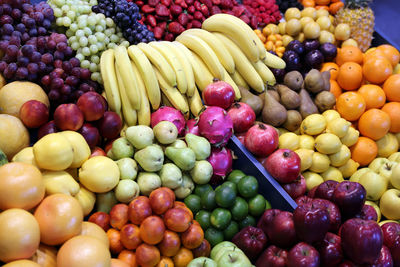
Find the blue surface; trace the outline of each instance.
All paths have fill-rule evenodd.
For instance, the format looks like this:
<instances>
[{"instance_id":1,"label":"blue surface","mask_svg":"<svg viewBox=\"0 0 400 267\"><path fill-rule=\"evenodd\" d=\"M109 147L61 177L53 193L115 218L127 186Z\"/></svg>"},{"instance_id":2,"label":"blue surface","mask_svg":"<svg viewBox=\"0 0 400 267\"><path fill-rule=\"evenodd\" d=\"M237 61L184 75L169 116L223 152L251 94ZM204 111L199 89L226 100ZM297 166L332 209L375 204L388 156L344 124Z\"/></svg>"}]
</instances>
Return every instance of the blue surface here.
<instances>
[{"instance_id":1,"label":"blue surface","mask_svg":"<svg viewBox=\"0 0 400 267\"><path fill-rule=\"evenodd\" d=\"M375 0L371 6L374 12L375 16L375 31L379 33L383 38L387 40L387 42L393 45L400 50L400 33L399 29L400 7L400 0Z\"/></svg>"}]
</instances>

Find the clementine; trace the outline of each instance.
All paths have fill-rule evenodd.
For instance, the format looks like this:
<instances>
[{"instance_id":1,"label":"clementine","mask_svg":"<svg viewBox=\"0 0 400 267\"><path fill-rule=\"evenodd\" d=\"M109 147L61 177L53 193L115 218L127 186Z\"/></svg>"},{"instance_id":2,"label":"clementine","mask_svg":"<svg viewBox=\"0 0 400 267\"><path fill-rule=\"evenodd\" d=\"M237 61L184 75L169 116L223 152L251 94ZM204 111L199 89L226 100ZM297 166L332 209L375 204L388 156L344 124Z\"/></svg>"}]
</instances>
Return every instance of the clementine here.
<instances>
[{"instance_id":1,"label":"clementine","mask_svg":"<svg viewBox=\"0 0 400 267\"><path fill-rule=\"evenodd\" d=\"M346 46L339 49L338 50L336 58L336 62L338 66L340 66L347 62L353 62L358 64L362 64L363 62L363 54L361 50L357 47L353 46Z\"/></svg>"},{"instance_id":2,"label":"clementine","mask_svg":"<svg viewBox=\"0 0 400 267\"><path fill-rule=\"evenodd\" d=\"M345 90L355 90L359 88L363 79L363 69L359 64L352 62L347 62L340 66L337 78L337 81L340 87Z\"/></svg>"},{"instance_id":3,"label":"clementine","mask_svg":"<svg viewBox=\"0 0 400 267\"><path fill-rule=\"evenodd\" d=\"M372 84L364 84L366 85L362 85L358 91L358 92L364 99L366 103L366 108L367 110L373 108L380 108L384 105L386 101L386 97L385 93L382 88L376 85Z\"/></svg>"},{"instance_id":4,"label":"clementine","mask_svg":"<svg viewBox=\"0 0 400 267\"><path fill-rule=\"evenodd\" d=\"M384 82L392 73L393 72L393 68L389 60L383 57L375 57L365 61L362 68L362 72L365 78L368 82L376 84L380 84Z\"/></svg>"},{"instance_id":5,"label":"clementine","mask_svg":"<svg viewBox=\"0 0 400 267\"><path fill-rule=\"evenodd\" d=\"M336 103L336 108L337 110L343 118L349 121L354 121L358 119L364 112L366 108L366 103L364 99L359 93L355 92L345 92L338 97Z\"/></svg>"},{"instance_id":6,"label":"clementine","mask_svg":"<svg viewBox=\"0 0 400 267\"><path fill-rule=\"evenodd\" d=\"M358 128L361 134L374 140L377 140L381 138L389 132L391 125L391 120L389 115L383 111L378 109L373 108L366 111L359 119L358 124Z\"/></svg>"},{"instance_id":7,"label":"clementine","mask_svg":"<svg viewBox=\"0 0 400 267\"><path fill-rule=\"evenodd\" d=\"M391 120L391 126L389 131L393 133L399 133L400 131L400 103L398 102L388 102L390 103L386 103L382 108L382 112L383 111L388 114Z\"/></svg>"},{"instance_id":8,"label":"clementine","mask_svg":"<svg viewBox=\"0 0 400 267\"><path fill-rule=\"evenodd\" d=\"M360 164L360 166L364 166L368 165L371 161L375 159L378 153L378 149L377 145L374 140L371 139L367 137L359 137L357 143L350 147L351 155L352 159Z\"/></svg>"},{"instance_id":9,"label":"clementine","mask_svg":"<svg viewBox=\"0 0 400 267\"><path fill-rule=\"evenodd\" d=\"M393 75L392 75L385 81L383 85L383 89L386 95L387 100L391 101L395 101L400 102L400 74L395 74Z\"/></svg>"}]
</instances>

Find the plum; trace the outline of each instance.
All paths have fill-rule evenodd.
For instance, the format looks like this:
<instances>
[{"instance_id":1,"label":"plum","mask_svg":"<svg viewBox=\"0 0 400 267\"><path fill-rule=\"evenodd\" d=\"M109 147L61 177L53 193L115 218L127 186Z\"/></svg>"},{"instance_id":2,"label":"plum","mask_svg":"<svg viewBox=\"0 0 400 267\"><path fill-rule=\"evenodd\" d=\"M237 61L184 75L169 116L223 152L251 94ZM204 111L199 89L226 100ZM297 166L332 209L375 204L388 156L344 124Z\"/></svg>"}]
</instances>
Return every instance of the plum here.
<instances>
[{"instance_id":1,"label":"plum","mask_svg":"<svg viewBox=\"0 0 400 267\"><path fill-rule=\"evenodd\" d=\"M287 45L286 50L291 50L295 52L299 55L301 56L304 52L305 50L304 46L301 42L297 40L293 40Z\"/></svg>"},{"instance_id":2,"label":"plum","mask_svg":"<svg viewBox=\"0 0 400 267\"><path fill-rule=\"evenodd\" d=\"M304 41L303 40L304 49L305 47L305 52L307 53L314 50L318 49L320 45L319 41L316 39L308 39Z\"/></svg>"},{"instance_id":3,"label":"plum","mask_svg":"<svg viewBox=\"0 0 400 267\"><path fill-rule=\"evenodd\" d=\"M305 61L306 65L310 67L315 69L319 69L324 61L324 57L322 53L318 50L315 50L311 51L306 54Z\"/></svg>"},{"instance_id":4,"label":"plum","mask_svg":"<svg viewBox=\"0 0 400 267\"><path fill-rule=\"evenodd\" d=\"M301 62L300 57L296 52L292 51L285 51L282 58L286 63L286 71L299 70L301 69Z\"/></svg>"},{"instance_id":5,"label":"plum","mask_svg":"<svg viewBox=\"0 0 400 267\"><path fill-rule=\"evenodd\" d=\"M321 45L319 49L322 54L323 54L325 61L333 61L337 54L337 48L334 44L330 43L325 43Z\"/></svg>"},{"instance_id":6,"label":"plum","mask_svg":"<svg viewBox=\"0 0 400 267\"><path fill-rule=\"evenodd\" d=\"M284 77L286 73L285 69L280 69L270 68L274 75L276 79L276 81L280 83L283 82Z\"/></svg>"}]
</instances>

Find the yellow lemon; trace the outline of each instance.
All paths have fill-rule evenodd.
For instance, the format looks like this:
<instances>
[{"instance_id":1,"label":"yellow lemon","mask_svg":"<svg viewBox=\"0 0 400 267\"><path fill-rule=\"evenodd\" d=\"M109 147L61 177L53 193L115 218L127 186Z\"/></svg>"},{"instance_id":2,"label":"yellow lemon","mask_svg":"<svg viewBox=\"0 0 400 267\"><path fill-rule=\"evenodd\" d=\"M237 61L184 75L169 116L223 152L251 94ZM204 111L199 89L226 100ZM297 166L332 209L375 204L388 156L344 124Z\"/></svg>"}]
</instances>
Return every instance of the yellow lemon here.
<instances>
[{"instance_id":1,"label":"yellow lemon","mask_svg":"<svg viewBox=\"0 0 400 267\"><path fill-rule=\"evenodd\" d=\"M79 192L79 188L80 188L78 183L68 172L64 171L45 171L42 173L46 191L46 195L49 195L59 193L68 194L66 195L74 196Z\"/></svg>"},{"instance_id":2,"label":"yellow lemon","mask_svg":"<svg viewBox=\"0 0 400 267\"><path fill-rule=\"evenodd\" d=\"M340 182L344 181L342 173L336 168L331 166L324 172L320 174L324 180L325 181L329 180L333 180L339 182Z\"/></svg>"},{"instance_id":3,"label":"yellow lemon","mask_svg":"<svg viewBox=\"0 0 400 267\"><path fill-rule=\"evenodd\" d=\"M29 133L25 126L19 118L10 115L4 114L0 114L0 148L5 154L9 160L22 149L29 146Z\"/></svg>"},{"instance_id":4,"label":"yellow lemon","mask_svg":"<svg viewBox=\"0 0 400 267\"><path fill-rule=\"evenodd\" d=\"M309 169L310 170L314 172L321 173L325 171L329 168L330 164L330 161L328 156L319 152L314 152L312 156L312 164Z\"/></svg>"},{"instance_id":5,"label":"yellow lemon","mask_svg":"<svg viewBox=\"0 0 400 267\"><path fill-rule=\"evenodd\" d=\"M308 116L302 121L300 128L300 132L303 134L313 135L317 135L321 133L325 130L326 126L326 122L325 117L319 114L312 114Z\"/></svg>"},{"instance_id":6,"label":"yellow lemon","mask_svg":"<svg viewBox=\"0 0 400 267\"><path fill-rule=\"evenodd\" d=\"M312 156L314 152L314 150L300 148L294 151L297 153L301 160L301 170L302 172L306 170L311 167L312 163Z\"/></svg>"},{"instance_id":7,"label":"yellow lemon","mask_svg":"<svg viewBox=\"0 0 400 267\"><path fill-rule=\"evenodd\" d=\"M324 182L323 178L318 174L313 172L307 171L309 172L305 172L302 174L305 179L306 183L307 191L309 191L314 188L314 187L319 185Z\"/></svg>"},{"instance_id":8,"label":"yellow lemon","mask_svg":"<svg viewBox=\"0 0 400 267\"><path fill-rule=\"evenodd\" d=\"M315 141L313 137L309 135L303 135L305 134L301 135L300 134L299 147L302 148L307 149L314 150Z\"/></svg>"},{"instance_id":9,"label":"yellow lemon","mask_svg":"<svg viewBox=\"0 0 400 267\"><path fill-rule=\"evenodd\" d=\"M22 162L30 164L35 166L38 167L33 153L33 147L26 147L20 151L12 158L12 162Z\"/></svg>"},{"instance_id":10,"label":"yellow lemon","mask_svg":"<svg viewBox=\"0 0 400 267\"><path fill-rule=\"evenodd\" d=\"M359 163L355 162L353 159L349 159L346 163L338 168L341 171L344 178L347 178L353 175L356 171L359 166Z\"/></svg>"},{"instance_id":11,"label":"yellow lemon","mask_svg":"<svg viewBox=\"0 0 400 267\"><path fill-rule=\"evenodd\" d=\"M284 148L293 150L293 151L298 149L299 147L300 140L299 136L294 133L290 132L288 132L279 136L279 148Z\"/></svg>"},{"instance_id":12,"label":"yellow lemon","mask_svg":"<svg viewBox=\"0 0 400 267\"><path fill-rule=\"evenodd\" d=\"M342 118L337 118L327 123L327 132L334 134L340 138L344 137L346 135L351 124L350 122Z\"/></svg>"},{"instance_id":13,"label":"yellow lemon","mask_svg":"<svg viewBox=\"0 0 400 267\"><path fill-rule=\"evenodd\" d=\"M340 150L337 152L333 154L329 155L329 158L332 166L337 167L339 167L343 165L350 159L351 155L350 149L346 146L345 145L341 145Z\"/></svg>"},{"instance_id":14,"label":"yellow lemon","mask_svg":"<svg viewBox=\"0 0 400 267\"><path fill-rule=\"evenodd\" d=\"M89 157L91 155L91 151L89 146L83 136L79 133L72 131L64 131L59 133L64 136L71 144L73 148L74 155L72 164L69 166L72 168L77 168L81 166Z\"/></svg>"},{"instance_id":15,"label":"yellow lemon","mask_svg":"<svg viewBox=\"0 0 400 267\"><path fill-rule=\"evenodd\" d=\"M331 110L327 110L322 113L322 114L325 118L327 123L328 123L333 120L339 118L341 118L340 114L335 110L329 109Z\"/></svg>"},{"instance_id":16,"label":"yellow lemon","mask_svg":"<svg viewBox=\"0 0 400 267\"><path fill-rule=\"evenodd\" d=\"M82 185L80 185L80 188L78 192L74 197L77 199L81 206L85 217L87 215L93 210L96 200L96 195L92 192L87 189Z\"/></svg>"},{"instance_id":17,"label":"yellow lemon","mask_svg":"<svg viewBox=\"0 0 400 267\"><path fill-rule=\"evenodd\" d=\"M338 136L335 135L330 133L323 133L316 137L315 142L315 148L320 152L324 154L333 154L339 152L341 148L342 144Z\"/></svg>"},{"instance_id":18,"label":"yellow lemon","mask_svg":"<svg viewBox=\"0 0 400 267\"><path fill-rule=\"evenodd\" d=\"M359 131L352 127L349 127L349 128L345 136L340 139L342 143L348 147L350 147L355 144L358 140L359 135Z\"/></svg>"},{"instance_id":19,"label":"yellow lemon","mask_svg":"<svg viewBox=\"0 0 400 267\"><path fill-rule=\"evenodd\" d=\"M395 135L391 133L387 133L385 136L380 139L376 141L376 143L378 147L378 156L381 157L387 158L388 157L392 154L398 151L399 147L399 143Z\"/></svg>"}]
</instances>

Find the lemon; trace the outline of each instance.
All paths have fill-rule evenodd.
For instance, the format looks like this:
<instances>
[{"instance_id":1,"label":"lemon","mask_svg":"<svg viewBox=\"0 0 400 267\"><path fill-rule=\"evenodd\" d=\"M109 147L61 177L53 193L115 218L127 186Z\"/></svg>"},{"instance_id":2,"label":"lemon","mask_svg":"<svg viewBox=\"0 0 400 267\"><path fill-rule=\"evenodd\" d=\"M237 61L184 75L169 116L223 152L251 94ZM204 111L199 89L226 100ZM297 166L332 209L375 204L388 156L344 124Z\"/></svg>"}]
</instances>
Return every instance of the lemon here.
<instances>
[{"instance_id":1,"label":"lemon","mask_svg":"<svg viewBox=\"0 0 400 267\"><path fill-rule=\"evenodd\" d=\"M29 146L29 142L30 140L29 136L29 132L20 119L11 115L3 114L0 114L0 149L5 153L9 160L22 149ZM0 113L1 113L1 106L0 108Z\"/></svg>"},{"instance_id":2,"label":"lemon","mask_svg":"<svg viewBox=\"0 0 400 267\"><path fill-rule=\"evenodd\" d=\"M332 166L337 167L339 167L343 165L350 159L351 155L350 149L347 146L343 145L339 148L341 149L336 153L329 155L329 158Z\"/></svg>"},{"instance_id":3,"label":"lemon","mask_svg":"<svg viewBox=\"0 0 400 267\"><path fill-rule=\"evenodd\" d=\"M349 128L345 136L340 139L342 143L348 147L350 147L355 144L358 140L359 135L359 131L353 128L354 127L349 127Z\"/></svg>"},{"instance_id":4,"label":"lemon","mask_svg":"<svg viewBox=\"0 0 400 267\"><path fill-rule=\"evenodd\" d=\"M300 140L299 143L300 148L308 149L313 150L314 150L315 141L313 137L309 135L303 135L305 134L299 136Z\"/></svg>"},{"instance_id":5,"label":"lemon","mask_svg":"<svg viewBox=\"0 0 400 267\"><path fill-rule=\"evenodd\" d=\"M391 133L387 133L385 136L380 139L376 141L376 143L378 147L378 156L381 157L387 158L388 157L392 154L398 151L399 147L399 143L395 135Z\"/></svg>"},{"instance_id":6,"label":"lemon","mask_svg":"<svg viewBox=\"0 0 400 267\"><path fill-rule=\"evenodd\" d=\"M349 159L346 163L338 168L341 171L344 178L347 178L353 175L356 171L359 166L359 163L355 162L353 159Z\"/></svg>"},{"instance_id":7,"label":"lemon","mask_svg":"<svg viewBox=\"0 0 400 267\"><path fill-rule=\"evenodd\" d=\"M301 30L301 24L299 20L301 18L292 18L289 20L287 20L287 22L285 26L285 32L291 36L295 36L299 35L299 34Z\"/></svg>"},{"instance_id":8,"label":"lemon","mask_svg":"<svg viewBox=\"0 0 400 267\"><path fill-rule=\"evenodd\" d=\"M352 174L349 180L353 182L358 182L361 176L362 176L368 172L372 170L366 167L364 168L358 169L357 171Z\"/></svg>"},{"instance_id":9,"label":"lemon","mask_svg":"<svg viewBox=\"0 0 400 267\"><path fill-rule=\"evenodd\" d=\"M293 150L293 151L299 148L300 139L299 136L291 132L287 132L279 136L279 148L284 148Z\"/></svg>"},{"instance_id":10,"label":"lemon","mask_svg":"<svg viewBox=\"0 0 400 267\"><path fill-rule=\"evenodd\" d=\"M314 152L312 156L312 164L309 169L310 170L314 172L321 173L325 171L329 168L330 164L330 161L328 156L319 152Z\"/></svg>"},{"instance_id":11,"label":"lemon","mask_svg":"<svg viewBox=\"0 0 400 267\"><path fill-rule=\"evenodd\" d=\"M269 23L266 27L270 29L272 35L273 34L278 34L279 32L279 27L275 24L270 23L270 25Z\"/></svg>"},{"instance_id":12,"label":"lemon","mask_svg":"<svg viewBox=\"0 0 400 267\"><path fill-rule=\"evenodd\" d=\"M44 171L42 173L46 191L46 195L56 194L59 193L66 194L71 196L75 196L79 191L80 187L78 183L68 172L64 171Z\"/></svg>"},{"instance_id":13,"label":"lemon","mask_svg":"<svg viewBox=\"0 0 400 267\"><path fill-rule=\"evenodd\" d=\"M301 148L294 151L297 153L301 160L301 170L302 172L310 168L312 164L312 156L314 152L314 150L313 150Z\"/></svg>"},{"instance_id":14,"label":"lemon","mask_svg":"<svg viewBox=\"0 0 400 267\"><path fill-rule=\"evenodd\" d=\"M81 166L89 157L91 155L91 151L89 146L84 138L80 133L72 131L64 131L59 133L69 140L73 148L74 158L73 156L73 161L70 167L73 168L77 168Z\"/></svg>"},{"instance_id":15,"label":"lemon","mask_svg":"<svg viewBox=\"0 0 400 267\"><path fill-rule=\"evenodd\" d=\"M48 170L55 170L53 171L63 170L67 169L73 161L74 153L73 148L71 144L66 137L59 133L52 133L46 135L34 144L33 149L34 156L37 164L40 168Z\"/></svg>"},{"instance_id":16,"label":"lemon","mask_svg":"<svg viewBox=\"0 0 400 267\"><path fill-rule=\"evenodd\" d=\"M318 174L313 172L307 171L309 172L305 172L302 174L305 179L306 183L307 191L311 191L310 190L324 182L323 178Z\"/></svg>"},{"instance_id":17,"label":"lemon","mask_svg":"<svg viewBox=\"0 0 400 267\"><path fill-rule=\"evenodd\" d=\"M319 114L312 114L308 116L302 121L300 128L301 134L316 135L320 134L321 133L325 130L326 126L326 122L325 117Z\"/></svg>"},{"instance_id":18,"label":"lemon","mask_svg":"<svg viewBox=\"0 0 400 267\"><path fill-rule=\"evenodd\" d=\"M342 118L337 118L332 120L327 123L327 132L334 134L340 138L344 137L346 135L351 124L350 122Z\"/></svg>"},{"instance_id":19,"label":"lemon","mask_svg":"<svg viewBox=\"0 0 400 267\"><path fill-rule=\"evenodd\" d=\"M320 152L324 154L333 154L339 152L342 145L342 144L338 136L335 135L330 133L323 133L316 137L315 142L315 148Z\"/></svg>"},{"instance_id":20,"label":"lemon","mask_svg":"<svg viewBox=\"0 0 400 267\"><path fill-rule=\"evenodd\" d=\"M329 180L333 180L339 182L340 182L344 181L342 173L336 168L332 166L330 166L325 172L321 173L321 175L324 180L325 181Z\"/></svg>"},{"instance_id":21,"label":"lemon","mask_svg":"<svg viewBox=\"0 0 400 267\"><path fill-rule=\"evenodd\" d=\"M318 9L316 12L317 19L318 18L322 17L324 16L329 17L329 11L328 11L324 9Z\"/></svg>"},{"instance_id":22,"label":"lemon","mask_svg":"<svg viewBox=\"0 0 400 267\"><path fill-rule=\"evenodd\" d=\"M327 122L328 123L333 120L339 118L341 118L340 114L335 110L327 110L322 113L322 114L325 118Z\"/></svg>"},{"instance_id":23,"label":"lemon","mask_svg":"<svg viewBox=\"0 0 400 267\"><path fill-rule=\"evenodd\" d=\"M12 159L12 162L22 162L30 164L35 166L39 168L36 163L35 158L33 152L33 147L26 147L18 152Z\"/></svg>"}]
</instances>

